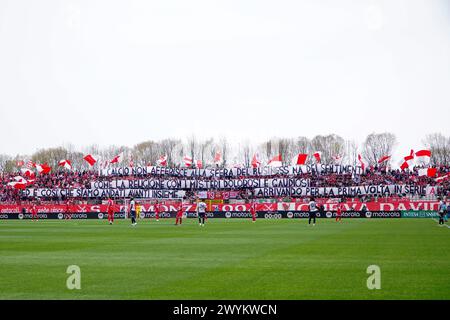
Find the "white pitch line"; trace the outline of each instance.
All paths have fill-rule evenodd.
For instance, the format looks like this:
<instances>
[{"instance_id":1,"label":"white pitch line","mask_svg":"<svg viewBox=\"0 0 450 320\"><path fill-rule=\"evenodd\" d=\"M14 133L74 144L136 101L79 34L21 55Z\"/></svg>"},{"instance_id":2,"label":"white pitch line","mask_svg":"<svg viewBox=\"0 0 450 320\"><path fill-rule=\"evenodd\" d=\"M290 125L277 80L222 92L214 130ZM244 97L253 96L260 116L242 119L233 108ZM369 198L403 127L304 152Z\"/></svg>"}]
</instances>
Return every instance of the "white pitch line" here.
<instances>
[{"instance_id":1,"label":"white pitch line","mask_svg":"<svg viewBox=\"0 0 450 320\"><path fill-rule=\"evenodd\" d=\"M444 223L444 226L448 228L450 228L450 226ZM435 222L439 222L437 219L433 218L431 219L435 221Z\"/></svg>"}]
</instances>

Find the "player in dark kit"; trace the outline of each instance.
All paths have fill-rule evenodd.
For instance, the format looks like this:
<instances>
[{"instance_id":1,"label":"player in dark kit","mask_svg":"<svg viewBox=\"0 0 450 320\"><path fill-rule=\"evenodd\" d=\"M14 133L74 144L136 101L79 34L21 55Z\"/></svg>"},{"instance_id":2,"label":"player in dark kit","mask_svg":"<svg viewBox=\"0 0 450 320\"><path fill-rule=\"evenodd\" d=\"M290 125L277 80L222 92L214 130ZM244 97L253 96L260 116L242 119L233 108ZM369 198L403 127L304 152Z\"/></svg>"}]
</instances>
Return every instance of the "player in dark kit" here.
<instances>
[{"instance_id":1,"label":"player in dark kit","mask_svg":"<svg viewBox=\"0 0 450 320\"><path fill-rule=\"evenodd\" d=\"M315 226L316 220L316 213L318 212L317 203L316 203L314 198L311 198L310 202L309 203L309 220L308 225L312 224L311 223L311 220L313 220L313 226Z\"/></svg>"},{"instance_id":2,"label":"player in dark kit","mask_svg":"<svg viewBox=\"0 0 450 320\"><path fill-rule=\"evenodd\" d=\"M133 226L135 226L137 224L136 221L136 204L134 198L131 198L130 203L130 214L132 225Z\"/></svg>"},{"instance_id":3,"label":"player in dark kit","mask_svg":"<svg viewBox=\"0 0 450 320\"><path fill-rule=\"evenodd\" d=\"M447 206L444 200L441 200L439 204L438 210L439 216L439 222L438 224L442 226L443 225L445 224L444 218L447 213Z\"/></svg>"},{"instance_id":4,"label":"player in dark kit","mask_svg":"<svg viewBox=\"0 0 450 320\"><path fill-rule=\"evenodd\" d=\"M207 204L202 201L200 201L197 205L197 212L199 220L199 226L200 226L204 227L205 223L206 211Z\"/></svg>"}]
</instances>

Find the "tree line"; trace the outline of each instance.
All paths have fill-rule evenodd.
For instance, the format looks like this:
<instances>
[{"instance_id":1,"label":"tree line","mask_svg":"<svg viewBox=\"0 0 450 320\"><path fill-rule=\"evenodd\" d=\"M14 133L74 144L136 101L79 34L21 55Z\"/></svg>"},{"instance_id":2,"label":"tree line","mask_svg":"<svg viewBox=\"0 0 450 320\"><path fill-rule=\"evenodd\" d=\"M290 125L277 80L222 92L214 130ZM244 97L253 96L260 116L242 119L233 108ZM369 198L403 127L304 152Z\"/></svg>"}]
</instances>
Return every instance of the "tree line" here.
<instances>
[{"instance_id":1,"label":"tree line","mask_svg":"<svg viewBox=\"0 0 450 320\"><path fill-rule=\"evenodd\" d=\"M379 159L385 155L391 155L397 144L396 136L388 132L383 133L370 133L360 147L354 140L347 140L338 135L318 135L310 139L304 136L300 136L296 138L283 138L275 137L261 143L256 143L245 140L232 144L225 138L216 139L212 138L200 139L193 134L183 140L170 138L157 141L152 140L144 141L133 146L117 146L101 147L97 145L91 145L79 150L70 144L60 147L41 149L30 155L12 155L0 154L0 171L7 172L17 171L17 162L31 160L35 163L48 163L55 171L61 159L70 159L74 168L82 170L90 168L83 158L85 154L97 155L102 164L122 152L124 156L124 162L118 165L128 165L131 159L135 166L154 165L161 156L167 155L167 166L184 166L183 157L188 156L195 160L200 160L204 167L212 166L215 153L220 152L222 159L219 167L230 167L235 165L250 166L255 153L263 165L276 155L281 154L284 165L291 165L293 157L300 153L312 155L316 151L321 152L322 163L333 163L337 161L343 164L358 165L358 153L371 165L376 165ZM432 152L431 165L450 165L450 136L445 136L439 133L435 133L426 136L423 140L424 145ZM315 159L310 155L306 163L315 163Z\"/></svg>"}]
</instances>

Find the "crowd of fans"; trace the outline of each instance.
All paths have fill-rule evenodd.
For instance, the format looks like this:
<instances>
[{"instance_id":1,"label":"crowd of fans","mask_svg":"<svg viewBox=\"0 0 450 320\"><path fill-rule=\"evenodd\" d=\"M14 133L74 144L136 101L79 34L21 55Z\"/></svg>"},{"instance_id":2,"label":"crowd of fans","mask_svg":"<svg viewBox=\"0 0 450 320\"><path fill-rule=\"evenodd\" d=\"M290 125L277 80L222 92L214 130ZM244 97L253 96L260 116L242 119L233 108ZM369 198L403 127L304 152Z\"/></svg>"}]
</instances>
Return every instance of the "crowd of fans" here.
<instances>
[{"instance_id":1,"label":"crowd of fans","mask_svg":"<svg viewBox=\"0 0 450 320\"><path fill-rule=\"evenodd\" d=\"M438 189L439 195L444 196L450 195L450 179L445 179L441 181L437 182L434 177L422 176L417 175L419 168L416 167L409 171L393 170L387 171L383 168L376 167L366 170L365 174L360 175L342 174L332 174L328 173L324 174L311 173L295 175L297 178L309 179L311 187L348 187L353 186L376 185L408 184L418 186L437 185ZM105 176L99 175L98 171L72 171L61 170L47 174L39 174L31 179L30 188L68 189L77 188L91 188L91 183L95 181L111 181L117 179L144 179L148 178L166 180L188 179L201 180L224 179L215 177L185 177L181 178L177 177L154 175L149 174L137 176ZM16 201L25 200L21 195L21 191L7 184L15 180L14 178L21 175L21 171L10 173L0 173L0 203L11 203ZM250 199L254 197L254 191L251 189L242 188L232 189L235 198L240 199ZM197 196L196 191L231 191L222 188L221 190L185 190L187 199L192 199ZM440 176L450 172L450 167L440 167L437 174ZM264 176L264 178L291 178L295 176L278 174L270 176ZM257 178L261 178L261 176L240 176L233 179ZM62 200L60 199L46 199L49 200Z\"/></svg>"}]
</instances>

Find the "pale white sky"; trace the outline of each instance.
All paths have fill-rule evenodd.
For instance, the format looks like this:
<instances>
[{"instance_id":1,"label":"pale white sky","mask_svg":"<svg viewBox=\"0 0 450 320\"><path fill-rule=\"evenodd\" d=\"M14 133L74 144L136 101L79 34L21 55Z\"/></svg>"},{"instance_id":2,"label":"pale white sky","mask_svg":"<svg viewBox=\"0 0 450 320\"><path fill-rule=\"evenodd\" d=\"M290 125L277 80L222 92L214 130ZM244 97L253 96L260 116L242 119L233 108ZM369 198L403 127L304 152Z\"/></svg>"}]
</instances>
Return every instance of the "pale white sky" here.
<instances>
[{"instance_id":1,"label":"pale white sky","mask_svg":"<svg viewBox=\"0 0 450 320\"><path fill-rule=\"evenodd\" d=\"M420 149L423 136L434 131L450 135L450 1L433 0L273 1L150 0L134 1L1 0L0 6L0 153L29 154L40 148L72 143L78 147L96 143L102 146L114 144L131 146L144 140L171 137L182 138L193 133L199 137L226 136L232 141L247 139L258 141L274 136L309 136L333 133L361 142L369 132L395 132L399 141L397 153L406 155L411 148Z\"/></svg>"}]
</instances>

